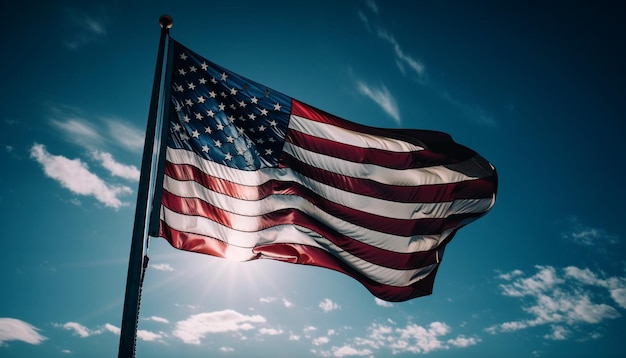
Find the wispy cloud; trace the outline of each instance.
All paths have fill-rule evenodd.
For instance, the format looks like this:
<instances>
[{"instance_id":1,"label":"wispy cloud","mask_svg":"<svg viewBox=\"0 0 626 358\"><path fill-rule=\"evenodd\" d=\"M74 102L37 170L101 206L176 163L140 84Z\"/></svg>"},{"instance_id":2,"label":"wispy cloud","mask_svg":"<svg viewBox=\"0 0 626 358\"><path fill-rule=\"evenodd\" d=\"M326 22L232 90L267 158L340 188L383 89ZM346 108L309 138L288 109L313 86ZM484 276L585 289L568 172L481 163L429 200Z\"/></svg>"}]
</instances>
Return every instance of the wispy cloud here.
<instances>
[{"instance_id":1,"label":"wispy cloud","mask_svg":"<svg viewBox=\"0 0 626 358\"><path fill-rule=\"evenodd\" d=\"M579 245L590 247L594 247L602 249L608 244L616 244L620 241L618 236L607 232L601 228L596 228L585 225L583 225L577 217L571 217L568 221L569 228L566 231L562 233L562 237Z\"/></svg>"},{"instance_id":2,"label":"wispy cloud","mask_svg":"<svg viewBox=\"0 0 626 358\"><path fill-rule=\"evenodd\" d=\"M63 156L50 154L42 144L35 144L31 147L30 154L31 158L35 160L42 165L45 175L55 180L63 187L78 195L91 196L103 204L108 207L118 208L127 204L121 201L120 196L133 192L129 187L121 185L110 185L88 169L88 166L79 159L69 159Z\"/></svg>"},{"instance_id":3,"label":"wispy cloud","mask_svg":"<svg viewBox=\"0 0 626 358\"><path fill-rule=\"evenodd\" d=\"M0 318L0 347L4 346L5 342L14 341L20 341L31 344L37 345L47 339L47 338L39 333L39 329L24 321L13 318Z\"/></svg>"},{"instance_id":4,"label":"wispy cloud","mask_svg":"<svg viewBox=\"0 0 626 358\"><path fill-rule=\"evenodd\" d=\"M168 324L169 322L170 321L166 319L158 316L151 316L147 318L144 319L147 320L162 323Z\"/></svg>"},{"instance_id":5,"label":"wispy cloud","mask_svg":"<svg viewBox=\"0 0 626 358\"><path fill-rule=\"evenodd\" d=\"M201 344L201 339L210 333L233 332L250 330L254 328L253 324L266 322L265 317L258 315L248 316L233 310L227 309L227 310L196 314L191 316L187 319L176 323L176 327L172 334L187 344Z\"/></svg>"},{"instance_id":6,"label":"wispy cloud","mask_svg":"<svg viewBox=\"0 0 626 358\"><path fill-rule=\"evenodd\" d=\"M373 0L367 0L366 3L367 7L373 12L376 14L379 14L379 9L377 3Z\"/></svg>"},{"instance_id":7,"label":"wispy cloud","mask_svg":"<svg viewBox=\"0 0 626 358\"><path fill-rule=\"evenodd\" d=\"M574 266L570 266L560 270L550 266L536 266L537 272L531 276L526 276L518 270L497 277L505 281L500 287L504 296L517 298L524 302L532 302L521 309L528 315L523 319L501 323L487 328L487 332L494 334L501 332L510 332L540 326L548 326L550 331L543 336L545 339L562 340L572 337L580 326L595 324L605 320L618 318L622 314L611 304L616 304L626 310L626 277L603 277L603 273L596 273L586 268L582 269ZM602 296L601 291L606 291L613 302L609 300L606 294Z\"/></svg>"},{"instance_id":8,"label":"wispy cloud","mask_svg":"<svg viewBox=\"0 0 626 358\"><path fill-rule=\"evenodd\" d=\"M371 86L361 81L356 82L357 89L360 93L370 98L386 112L390 116L394 119L396 123L400 124L401 120L398 107L396 101L389 91L386 86L382 85L378 87Z\"/></svg>"},{"instance_id":9,"label":"wispy cloud","mask_svg":"<svg viewBox=\"0 0 626 358\"><path fill-rule=\"evenodd\" d=\"M92 151L98 150L106 145L120 147L133 152L138 153L143 149L144 139L144 132L126 121L120 119L108 117L98 117L94 118L90 116L81 109L76 107L60 104L49 107L52 118L50 121L53 127L60 131L63 137L70 142Z\"/></svg>"},{"instance_id":10,"label":"wispy cloud","mask_svg":"<svg viewBox=\"0 0 626 358\"><path fill-rule=\"evenodd\" d=\"M107 323L95 329L91 329L77 322L67 322L63 324L53 323L54 327L70 331L82 338L86 338L103 334L103 333L108 332L116 335L120 335L121 329L114 325ZM137 337L144 341L151 341L160 340L165 336L161 333L156 333L145 330L137 330Z\"/></svg>"},{"instance_id":11,"label":"wispy cloud","mask_svg":"<svg viewBox=\"0 0 626 358\"><path fill-rule=\"evenodd\" d=\"M327 313L331 311L340 309L339 305L328 298L325 298L324 300L320 302L318 306L325 312Z\"/></svg>"},{"instance_id":12,"label":"wispy cloud","mask_svg":"<svg viewBox=\"0 0 626 358\"><path fill-rule=\"evenodd\" d=\"M116 161L111 154L106 152L95 151L91 153L91 154L94 159L98 160L103 167L109 171L112 175L126 179L134 181L139 181L140 176L140 172L137 167L132 165L128 165L122 164Z\"/></svg>"},{"instance_id":13,"label":"wispy cloud","mask_svg":"<svg viewBox=\"0 0 626 358\"><path fill-rule=\"evenodd\" d=\"M150 267L156 270L161 271L174 271L174 268L170 265L166 263L162 264L151 264Z\"/></svg>"},{"instance_id":14,"label":"wispy cloud","mask_svg":"<svg viewBox=\"0 0 626 358\"><path fill-rule=\"evenodd\" d=\"M106 35L107 33L104 16L90 14L72 9L68 9L66 12L66 19L71 32L63 41L66 47L73 50L77 50L84 46L95 42Z\"/></svg>"},{"instance_id":15,"label":"wispy cloud","mask_svg":"<svg viewBox=\"0 0 626 358\"><path fill-rule=\"evenodd\" d=\"M71 331L75 334L82 338L88 337L93 334L88 328L76 322L68 322L64 324L54 324L54 326L67 330Z\"/></svg>"},{"instance_id":16,"label":"wispy cloud","mask_svg":"<svg viewBox=\"0 0 626 358\"><path fill-rule=\"evenodd\" d=\"M426 80L426 68L424 64L420 61L407 54L402 48L394 36L382 29L379 29L377 33L378 37L384 40L389 43L393 47L394 53L396 57L396 63L398 67L403 74L407 74L406 67L416 74L419 80Z\"/></svg>"}]
</instances>

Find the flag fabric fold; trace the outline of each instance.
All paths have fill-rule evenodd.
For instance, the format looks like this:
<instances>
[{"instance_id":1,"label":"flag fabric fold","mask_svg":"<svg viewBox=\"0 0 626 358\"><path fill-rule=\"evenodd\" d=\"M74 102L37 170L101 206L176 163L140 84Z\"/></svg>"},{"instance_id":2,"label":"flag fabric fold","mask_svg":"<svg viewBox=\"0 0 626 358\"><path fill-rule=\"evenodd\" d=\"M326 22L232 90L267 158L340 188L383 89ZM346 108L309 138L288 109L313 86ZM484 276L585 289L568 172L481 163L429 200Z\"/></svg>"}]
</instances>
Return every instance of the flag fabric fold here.
<instances>
[{"instance_id":1,"label":"flag fabric fold","mask_svg":"<svg viewBox=\"0 0 626 358\"><path fill-rule=\"evenodd\" d=\"M488 212L495 203L497 176L495 168L477 153L453 141L449 135L440 132L419 130L379 129L353 123L308 105L210 62L172 39L170 44L173 55L171 83L170 111L166 115L168 133L160 214L160 236L179 249L242 261L262 258L329 268L353 277L379 298L389 301L402 301L432 293L434 279L446 246L459 229Z\"/></svg>"}]
</instances>

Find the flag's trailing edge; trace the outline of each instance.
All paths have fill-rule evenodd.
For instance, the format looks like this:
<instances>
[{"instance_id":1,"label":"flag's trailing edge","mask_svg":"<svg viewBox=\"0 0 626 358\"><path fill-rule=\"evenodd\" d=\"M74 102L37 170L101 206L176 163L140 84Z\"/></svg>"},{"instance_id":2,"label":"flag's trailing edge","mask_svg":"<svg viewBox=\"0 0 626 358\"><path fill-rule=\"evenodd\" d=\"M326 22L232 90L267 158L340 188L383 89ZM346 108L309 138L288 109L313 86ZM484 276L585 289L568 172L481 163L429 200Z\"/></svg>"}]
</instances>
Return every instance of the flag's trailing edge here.
<instances>
[{"instance_id":1,"label":"flag's trailing edge","mask_svg":"<svg viewBox=\"0 0 626 358\"><path fill-rule=\"evenodd\" d=\"M172 39L173 60L171 64L170 104L161 206L159 235L179 249L242 261L263 258L329 268L352 276L376 296L386 301L402 301L432 293L433 282L445 248L458 229L485 214L494 205L497 183L496 169L475 152L454 142L449 135L440 132L417 130L378 129L353 123L312 107L212 63Z\"/></svg>"}]
</instances>

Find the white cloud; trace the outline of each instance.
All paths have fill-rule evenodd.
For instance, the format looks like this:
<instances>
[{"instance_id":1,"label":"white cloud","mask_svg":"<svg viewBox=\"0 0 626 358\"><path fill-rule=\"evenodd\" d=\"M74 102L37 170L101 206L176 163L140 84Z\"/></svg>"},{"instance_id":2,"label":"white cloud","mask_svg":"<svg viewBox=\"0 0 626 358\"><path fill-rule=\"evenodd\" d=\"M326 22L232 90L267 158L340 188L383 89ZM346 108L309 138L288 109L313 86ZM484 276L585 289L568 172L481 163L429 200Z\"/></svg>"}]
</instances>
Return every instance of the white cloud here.
<instances>
[{"instance_id":1,"label":"white cloud","mask_svg":"<svg viewBox=\"0 0 626 358\"><path fill-rule=\"evenodd\" d=\"M219 348L219 351L226 353L231 352L235 351L234 350L234 348L225 346L223 346Z\"/></svg>"},{"instance_id":2,"label":"white cloud","mask_svg":"<svg viewBox=\"0 0 626 358\"><path fill-rule=\"evenodd\" d=\"M296 334L295 334L292 332L290 332L289 339L291 341L298 341L300 340L300 336Z\"/></svg>"},{"instance_id":3,"label":"white cloud","mask_svg":"<svg viewBox=\"0 0 626 358\"><path fill-rule=\"evenodd\" d=\"M277 335L281 335L285 332L284 331L280 329L266 328L263 328L259 329L259 334L266 335L273 335L271 336Z\"/></svg>"},{"instance_id":4,"label":"white cloud","mask_svg":"<svg viewBox=\"0 0 626 358\"><path fill-rule=\"evenodd\" d=\"M510 281L500 285L503 295L519 299L530 304L521 308L528 316L523 319L498 324L485 329L489 333L508 332L544 325L549 327L550 333L544 335L546 339L563 340L574 336L574 332L581 326L587 324L596 324L605 320L618 318L622 315L615 308L610 305L609 297L622 308L626 308L626 300L622 292L626 292L626 279L619 277L603 278L604 274L572 266L559 270L549 266L536 266L538 272L529 277L525 277L517 270L514 275L499 275L499 278ZM598 293L602 290L606 291L605 296Z\"/></svg>"},{"instance_id":5,"label":"white cloud","mask_svg":"<svg viewBox=\"0 0 626 358\"><path fill-rule=\"evenodd\" d=\"M118 208L126 204L119 199L119 196L133 192L129 187L121 185L110 185L89 170L86 164L79 159L69 159L63 156L55 155L50 154L42 144L34 144L30 151L30 156L43 166L44 172L47 176L58 181L61 185L75 194L88 196L92 196L100 202L109 207Z\"/></svg>"},{"instance_id":6,"label":"white cloud","mask_svg":"<svg viewBox=\"0 0 626 358\"><path fill-rule=\"evenodd\" d=\"M103 327L103 329L107 331L116 335L120 335L121 331L121 329L120 328L109 323L106 323ZM100 332L102 331L101 329Z\"/></svg>"},{"instance_id":7,"label":"white cloud","mask_svg":"<svg viewBox=\"0 0 626 358\"><path fill-rule=\"evenodd\" d=\"M169 323L169 320L166 319L158 316L152 316L145 319L148 320L161 323L165 323L165 324Z\"/></svg>"},{"instance_id":8,"label":"white cloud","mask_svg":"<svg viewBox=\"0 0 626 358\"><path fill-rule=\"evenodd\" d=\"M196 314L191 316L185 320L177 322L173 335L188 344L200 344L202 339L206 334L211 333L233 332L249 330L254 328L253 323L262 323L267 320L259 315L247 316L233 310L227 310Z\"/></svg>"},{"instance_id":9,"label":"white cloud","mask_svg":"<svg viewBox=\"0 0 626 358\"><path fill-rule=\"evenodd\" d=\"M152 341L161 340L163 337L163 335L145 330L138 330L137 333L137 338L138 338L144 341Z\"/></svg>"},{"instance_id":10,"label":"white cloud","mask_svg":"<svg viewBox=\"0 0 626 358\"><path fill-rule=\"evenodd\" d=\"M384 307L393 307L393 305L391 302L385 301L379 298L375 297L374 299L376 304L379 306Z\"/></svg>"},{"instance_id":11,"label":"white cloud","mask_svg":"<svg viewBox=\"0 0 626 358\"><path fill-rule=\"evenodd\" d=\"M377 104L390 116L396 121L396 123L400 124L401 120L398 107L395 100L384 84L380 88L372 87L361 81L357 81L357 90L362 94L370 98Z\"/></svg>"},{"instance_id":12,"label":"white cloud","mask_svg":"<svg viewBox=\"0 0 626 358\"><path fill-rule=\"evenodd\" d=\"M135 166L122 164L116 161L111 154L106 152L95 151L91 153L91 154L94 159L98 160L103 167L109 171L112 175L126 179L134 181L139 181L140 176L140 172Z\"/></svg>"},{"instance_id":13,"label":"white cloud","mask_svg":"<svg viewBox=\"0 0 626 358\"><path fill-rule=\"evenodd\" d=\"M324 336L320 337L319 337L312 340L312 344L317 345L315 346L323 345L327 344L330 341L328 337Z\"/></svg>"},{"instance_id":14,"label":"white cloud","mask_svg":"<svg viewBox=\"0 0 626 358\"><path fill-rule=\"evenodd\" d=\"M262 303L269 303L273 302L278 298L274 297L262 297L258 300Z\"/></svg>"},{"instance_id":15,"label":"white cloud","mask_svg":"<svg viewBox=\"0 0 626 358\"><path fill-rule=\"evenodd\" d=\"M359 350L347 345L345 345L341 347L335 347L334 346L332 355L336 357L357 356L372 356L373 352L369 349L365 349Z\"/></svg>"},{"instance_id":16,"label":"white cloud","mask_svg":"<svg viewBox=\"0 0 626 358\"><path fill-rule=\"evenodd\" d=\"M153 268L154 269L160 271L174 271L174 268L169 265L170 264L165 263L163 264L153 264L149 266Z\"/></svg>"},{"instance_id":17,"label":"white cloud","mask_svg":"<svg viewBox=\"0 0 626 358\"><path fill-rule=\"evenodd\" d=\"M331 311L340 309L340 307L339 305L328 298L325 298L324 300L320 302L319 307L326 313Z\"/></svg>"},{"instance_id":18,"label":"white cloud","mask_svg":"<svg viewBox=\"0 0 626 358\"><path fill-rule=\"evenodd\" d=\"M282 300L284 307L289 308L293 307L293 303L284 298Z\"/></svg>"},{"instance_id":19,"label":"white cloud","mask_svg":"<svg viewBox=\"0 0 626 358\"><path fill-rule=\"evenodd\" d=\"M55 325L55 326L68 330L72 331L77 335L82 338L84 338L89 337L92 333L88 328L76 322L68 322L62 325Z\"/></svg>"},{"instance_id":20,"label":"white cloud","mask_svg":"<svg viewBox=\"0 0 626 358\"><path fill-rule=\"evenodd\" d=\"M39 329L24 321L12 318L0 318L0 348L8 341L20 341L31 344L37 345L47 339L46 337L38 333Z\"/></svg>"},{"instance_id":21,"label":"white cloud","mask_svg":"<svg viewBox=\"0 0 626 358\"><path fill-rule=\"evenodd\" d=\"M417 354L424 354L438 350L447 350L454 347L459 348L464 348L477 344L481 340L476 337L468 337L461 335L455 337L447 338L450 334L452 330L448 325L442 322L432 322L427 326L423 326L412 323L408 324L404 327L393 327L375 323L368 327L369 334L366 338L360 337L355 338L354 342L357 346L364 347L374 350L380 350L389 349L393 355L406 353Z\"/></svg>"}]
</instances>

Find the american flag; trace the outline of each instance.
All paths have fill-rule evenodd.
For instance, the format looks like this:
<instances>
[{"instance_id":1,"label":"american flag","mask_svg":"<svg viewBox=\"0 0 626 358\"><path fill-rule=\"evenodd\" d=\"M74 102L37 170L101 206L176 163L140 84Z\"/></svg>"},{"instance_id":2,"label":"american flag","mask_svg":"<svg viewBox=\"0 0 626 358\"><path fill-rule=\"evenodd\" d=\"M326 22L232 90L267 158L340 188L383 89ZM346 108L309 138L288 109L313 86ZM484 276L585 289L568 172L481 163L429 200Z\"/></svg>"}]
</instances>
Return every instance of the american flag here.
<instances>
[{"instance_id":1,"label":"american flag","mask_svg":"<svg viewBox=\"0 0 626 358\"><path fill-rule=\"evenodd\" d=\"M329 268L352 276L376 296L386 301L402 301L432 293L433 282L445 248L459 228L485 214L494 205L497 183L496 169L475 152L454 142L446 133L418 130L379 129L356 124L319 110L210 62L172 39L171 90L168 137L160 215L160 236L179 249L242 261L262 258Z\"/></svg>"}]
</instances>

